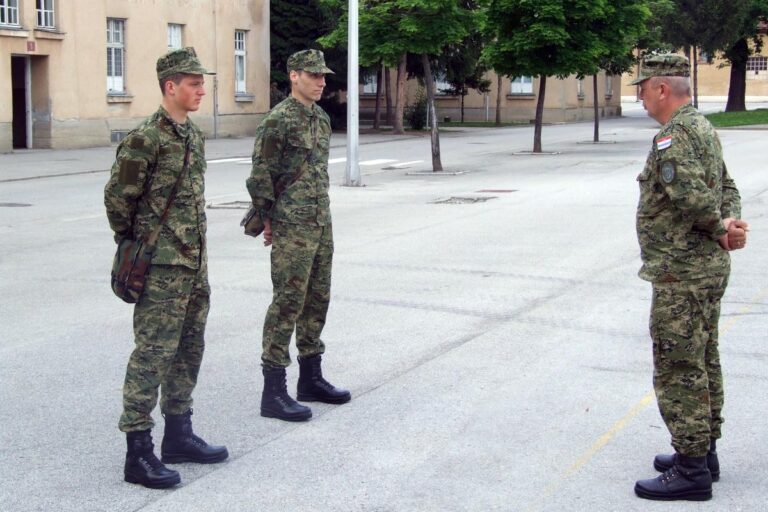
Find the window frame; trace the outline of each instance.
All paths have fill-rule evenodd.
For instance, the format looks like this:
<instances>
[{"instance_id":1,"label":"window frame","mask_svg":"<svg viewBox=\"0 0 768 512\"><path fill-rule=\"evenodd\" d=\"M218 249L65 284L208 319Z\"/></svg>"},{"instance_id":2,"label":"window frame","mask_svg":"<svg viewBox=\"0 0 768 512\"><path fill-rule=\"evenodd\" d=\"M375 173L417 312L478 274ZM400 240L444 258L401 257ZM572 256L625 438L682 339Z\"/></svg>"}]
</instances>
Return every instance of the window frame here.
<instances>
[{"instance_id":1,"label":"window frame","mask_svg":"<svg viewBox=\"0 0 768 512\"><path fill-rule=\"evenodd\" d=\"M55 6L55 0L36 0L36 9L37 27L43 29L56 29ZM49 3L49 7L45 5Z\"/></svg>"},{"instance_id":2,"label":"window frame","mask_svg":"<svg viewBox=\"0 0 768 512\"><path fill-rule=\"evenodd\" d=\"M236 29L234 40L234 62L235 66L234 73L234 78L235 94L240 95L247 94L247 48L246 44L247 36L247 30Z\"/></svg>"},{"instance_id":3,"label":"window frame","mask_svg":"<svg viewBox=\"0 0 768 512\"><path fill-rule=\"evenodd\" d=\"M107 18L107 42L106 46L107 52L107 93L110 95L123 95L126 93L125 80L125 19L119 18ZM119 56L119 69L115 66L116 56ZM119 36L119 40L114 40L115 36Z\"/></svg>"},{"instance_id":4,"label":"window frame","mask_svg":"<svg viewBox=\"0 0 768 512\"><path fill-rule=\"evenodd\" d=\"M748 73L751 72L754 74L758 74L761 72L768 71L768 56L760 55L754 55L747 58L746 69Z\"/></svg>"},{"instance_id":5,"label":"window frame","mask_svg":"<svg viewBox=\"0 0 768 512\"><path fill-rule=\"evenodd\" d=\"M0 27L20 27L19 20L19 0L0 0Z\"/></svg>"},{"instance_id":6,"label":"window frame","mask_svg":"<svg viewBox=\"0 0 768 512\"><path fill-rule=\"evenodd\" d=\"M510 82L510 95L533 95L533 81L534 77L525 75L524 76L514 77ZM521 90L515 90L516 88Z\"/></svg>"},{"instance_id":7,"label":"window frame","mask_svg":"<svg viewBox=\"0 0 768 512\"><path fill-rule=\"evenodd\" d=\"M183 29L184 25L176 23L167 23L167 46L169 51L183 48ZM176 36L178 36L178 41L175 41Z\"/></svg>"}]
</instances>

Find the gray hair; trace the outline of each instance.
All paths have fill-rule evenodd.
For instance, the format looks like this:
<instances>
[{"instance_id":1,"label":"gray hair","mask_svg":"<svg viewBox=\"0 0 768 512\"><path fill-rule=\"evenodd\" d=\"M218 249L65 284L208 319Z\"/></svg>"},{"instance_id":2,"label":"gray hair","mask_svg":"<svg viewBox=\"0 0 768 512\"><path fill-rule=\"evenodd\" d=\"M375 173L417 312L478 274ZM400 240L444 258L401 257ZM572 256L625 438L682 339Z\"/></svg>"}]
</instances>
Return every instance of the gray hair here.
<instances>
[{"instance_id":1,"label":"gray hair","mask_svg":"<svg viewBox=\"0 0 768 512\"><path fill-rule=\"evenodd\" d=\"M689 77L665 76L657 76L650 79L655 81L654 86L658 86L660 83L664 83L668 85L673 95L679 97L691 97L691 86Z\"/></svg>"}]
</instances>

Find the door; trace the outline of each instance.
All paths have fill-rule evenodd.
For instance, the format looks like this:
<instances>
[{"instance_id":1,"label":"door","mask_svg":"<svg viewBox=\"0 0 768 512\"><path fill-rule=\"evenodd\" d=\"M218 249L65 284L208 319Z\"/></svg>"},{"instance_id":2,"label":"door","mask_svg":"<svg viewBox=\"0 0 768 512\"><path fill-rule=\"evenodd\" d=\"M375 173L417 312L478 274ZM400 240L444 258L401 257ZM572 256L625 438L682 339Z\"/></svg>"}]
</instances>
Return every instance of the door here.
<instances>
[{"instance_id":1,"label":"door","mask_svg":"<svg viewBox=\"0 0 768 512\"><path fill-rule=\"evenodd\" d=\"M12 126L13 148L32 148L32 116L31 93L31 70L29 57L21 56L11 56L12 86Z\"/></svg>"}]
</instances>

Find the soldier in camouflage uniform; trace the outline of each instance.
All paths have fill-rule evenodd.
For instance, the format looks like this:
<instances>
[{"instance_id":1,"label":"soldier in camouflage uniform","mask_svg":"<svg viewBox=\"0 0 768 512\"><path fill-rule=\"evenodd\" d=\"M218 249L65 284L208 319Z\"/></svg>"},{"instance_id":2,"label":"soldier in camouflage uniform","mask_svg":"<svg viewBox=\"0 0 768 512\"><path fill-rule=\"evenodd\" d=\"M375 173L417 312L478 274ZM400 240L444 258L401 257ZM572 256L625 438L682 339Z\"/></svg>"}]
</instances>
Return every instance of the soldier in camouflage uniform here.
<instances>
[{"instance_id":1,"label":"soldier in camouflage uniform","mask_svg":"<svg viewBox=\"0 0 768 512\"><path fill-rule=\"evenodd\" d=\"M126 481L154 488L170 487L180 482L179 472L168 469L154 456L151 432L154 422L150 414L157 404L159 387L162 391L161 410L165 418L165 433L161 448L162 461L167 463L184 462L212 463L226 459L228 454L225 446L211 446L191 432L192 396L204 352L204 334L209 307L210 290L207 271L204 175L206 167L203 135L187 114L197 110L205 92L203 74L212 74L202 67L192 47L170 52L157 61L157 75L163 95L162 106L121 142L105 191L105 204L110 225L118 241L123 237L146 240L157 224L183 166L186 148L190 151L189 164L159 237L144 291L134 309L135 348L128 362L123 391L123 412L119 422L120 431L126 432L128 448L124 472Z\"/></svg>"},{"instance_id":2,"label":"soldier in camouflage uniform","mask_svg":"<svg viewBox=\"0 0 768 512\"><path fill-rule=\"evenodd\" d=\"M643 264L638 276L654 284L649 329L653 341L654 387L660 412L672 436L673 455L658 455L654 461L655 468L664 473L656 478L636 482L635 493L642 498L657 500L708 500L712 494L712 481L719 477L719 468L715 444L721 433L723 398L723 384L718 351L718 324L721 299L725 291L730 271L729 250L744 248L746 241L747 224L740 220L740 195L724 164L721 143L713 127L690 103L689 64L685 57L669 54L649 57L643 62L639 76L632 84L640 84L640 96L649 115L664 126L655 137L644 169L638 177L640 196L637 214L637 230Z\"/></svg>"},{"instance_id":3,"label":"soldier in camouflage uniform","mask_svg":"<svg viewBox=\"0 0 768 512\"><path fill-rule=\"evenodd\" d=\"M273 300L267 311L263 329L262 369L264 380L261 408L261 415L291 421L304 421L311 417L311 410L293 400L287 393L285 368L290 364L289 345L295 328L300 374L297 389L297 398L302 401L318 401L328 403L344 403L352 399L349 391L337 388L324 379L321 370L321 356L326 349L320 336L325 323L330 297L333 240L329 195L328 158L331 129L329 117L315 102L320 99L325 85L325 73L333 73L325 64L323 53L316 50L304 50L291 55L287 65L292 88L290 96L275 106L258 127L254 145L252 173L245 184L265 226L264 233L265 245L271 245L271 275L273 286Z\"/></svg>"}]
</instances>

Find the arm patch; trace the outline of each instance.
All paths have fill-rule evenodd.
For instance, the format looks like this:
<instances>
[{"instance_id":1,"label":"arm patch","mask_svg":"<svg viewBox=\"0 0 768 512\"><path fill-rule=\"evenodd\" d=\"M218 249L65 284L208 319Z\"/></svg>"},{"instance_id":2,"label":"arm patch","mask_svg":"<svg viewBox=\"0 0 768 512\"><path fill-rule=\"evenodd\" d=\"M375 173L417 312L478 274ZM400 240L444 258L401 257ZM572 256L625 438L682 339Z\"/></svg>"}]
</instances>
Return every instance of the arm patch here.
<instances>
[{"instance_id":1,"label":"arm patch","mask_svg":"<svg viewBox=\"0 0 768 512\"><path fill-rule=\"evenodd\" d=\"M139 160L124 159L120 164L118 179L119 184L124 185L130 185L134 186L137 185L139 173L143 162Z\"/></svg>"},{"instance_id":2,"label":"arm patch","mask_svg":"<svg viewBox=\"0 0 768 512\"><path fill-rule=\"evenodd\" d=\"M674 161L665 161L661 163L661 175L662 181L666 184L671 184L675 180L676 174L676 167Z\"/></svg>"}]
</instances>

